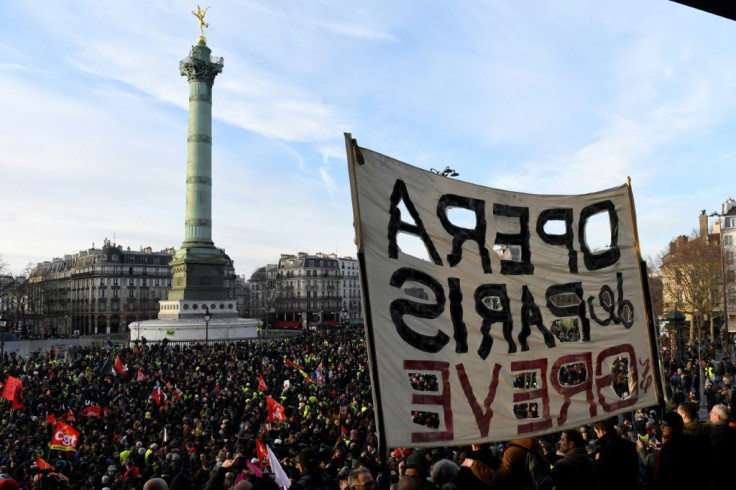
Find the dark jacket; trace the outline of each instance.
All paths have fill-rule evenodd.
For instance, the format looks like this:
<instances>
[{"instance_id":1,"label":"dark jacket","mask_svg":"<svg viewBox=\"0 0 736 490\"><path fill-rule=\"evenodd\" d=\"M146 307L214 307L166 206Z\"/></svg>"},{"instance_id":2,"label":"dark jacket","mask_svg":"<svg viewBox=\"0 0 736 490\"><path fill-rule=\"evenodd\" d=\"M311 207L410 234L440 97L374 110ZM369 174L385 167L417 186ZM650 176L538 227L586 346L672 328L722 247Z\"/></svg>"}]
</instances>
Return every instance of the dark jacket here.
<instances>
[{"instance_id":1,"label":"dark jacket","mask_svg":"<svg viewBox=\"0 0 736 490\"><path fill-rule=\"evenodd\" d=\"M670 490L678 488L689 489L704 488L703 475L697 470L706 466L698 463L699 456L691 438L678 432L663 444L658 454L650 487L653 490Z\"/></svg>"},{"instance_id":2,"label":"dark jacket","mask_svg":"<svg viewBox=\"0 0 736 490\"><path fill-rule=\"evenodd\" d=\"M576 447L569 450L562 459L557 460L552 469L552 476L556 490L595 490L596 484L593 463L587 452L586 448L582 447Z\"/></svg>"},{"instance_id":3,"label":"dark jacket","mask_svg":"<svg viewBox=\"0 0 736 490\"><path fill-rule=\"evenodd\" d=\"M596 459L594 463L594 470L599 490L634 490L638 489L639 467L639 457L634 443L624 439L614 433L605 433L597 442L598 450Z\"/></svg>"},{"instance_id":4,"label":"dark jacket","mask_svg":"<svg viewBox=\"0 0 736 490\"><path fill-rule=\"evenodd\" d=\"M736 429L727 423L718 423L712 425L711 434L711 441L712 447L711 458L708 466L711 479L710 488L720 490L733 485L733 478L731 474L734 462L736 461Z\"/></svg>"},{"instance_id":5,"label":"dark jacket","mask_svg":"<svg viewBox=\"0 0 736 490\"><path fill-rule=\"evenodd\" d=\"M319 472L302 474L300 478L291 485L289 489L298 490L331 490L337 488L335 482L329 479L322 471Z\"/></svg>"}]
</instances>

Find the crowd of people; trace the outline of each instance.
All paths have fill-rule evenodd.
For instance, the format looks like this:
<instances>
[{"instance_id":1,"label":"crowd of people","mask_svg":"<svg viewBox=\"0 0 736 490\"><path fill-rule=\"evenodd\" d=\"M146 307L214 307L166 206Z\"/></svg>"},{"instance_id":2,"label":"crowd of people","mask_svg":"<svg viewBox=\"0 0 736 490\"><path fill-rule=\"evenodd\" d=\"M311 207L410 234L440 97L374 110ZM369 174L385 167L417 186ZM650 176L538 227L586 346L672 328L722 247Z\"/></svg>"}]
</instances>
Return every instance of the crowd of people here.
<instances>
[{"instance_id":1,"label":"crowd of people","mask_svg":"<svg viewBox=\"0 0 736 490\"><path fill-rule=\"evenodd\" d=\"M526 464L530 451L542 452L551 489L682 488L681 483L697 480L700 487L725 483L736 446L729 405L715 402L710 408L710 422L698 421L696 405L686 398L664 410L639 410L634 414L543 437L465 447L393 448L384 467L379 457L367 356L361 329L280 339L262 339L213 345L164 343L59 349L36 353L24 358L12 353L4 355L2 381L9 376L22 381L22 408L11 409L10 401L3 401L0 429L0 488L68 488L90 490L218 490L277 489L285 477L293 489L366 488L384 485L399 489L445 489L524 488L534 476ZM50 450L55 421L64 421L80 433L73 451ZM269 422L269 396L283 407L283 421ZM429 376L408 380L414 386L432 387L437 380ZM428 414L416 413L417 422L431 427L439 423ZM266 466L258 444L272 451L269 459L279 463ZM565 375L577 380L582 374L573 368ZM713 376L711 385L724 383Z\"/></svg>"}]
</instances>

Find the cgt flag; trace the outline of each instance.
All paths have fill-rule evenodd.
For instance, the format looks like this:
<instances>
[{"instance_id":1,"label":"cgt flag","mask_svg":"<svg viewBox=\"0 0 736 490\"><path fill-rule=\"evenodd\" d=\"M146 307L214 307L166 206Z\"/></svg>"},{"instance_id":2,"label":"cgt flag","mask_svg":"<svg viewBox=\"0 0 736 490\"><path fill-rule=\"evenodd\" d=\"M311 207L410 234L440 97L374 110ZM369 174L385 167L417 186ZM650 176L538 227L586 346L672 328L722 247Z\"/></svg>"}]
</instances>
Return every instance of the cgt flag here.
<instances>
[{"instance_id":1,"label":"cgt flag","mask_svg":"<svg viewBox=\"0 0 736 490\"><path fill-rule=\"evenodd\" d=\"M62 422L57 422L54 426L52 438L49 448L51 449L63 451L76 451L79 436L79 432L71 426Z\"/></svg>"},{"instance_id":2,"label":"cgt flag","mask_svg":"<svg viewBox=\"0 0 736 490\"><path fill-rule=\"evenodd\" d=\"M267 401L268 415L267 420L271 422L281 422L286 420L284 412L284 407L274 399L270 396L267 396Z\"/></svg>"},{"instance_id":3,"label":"cgt flag","mask_svg":"<svg viewBox=\"0 0 736 490\"><path fill-rule=\"evenodd\" d=\"M268 387L265 382L262 374L263 373L259 374L258 389L258 390L263 391L268 391Z\"/></svg>"}]
</instances>

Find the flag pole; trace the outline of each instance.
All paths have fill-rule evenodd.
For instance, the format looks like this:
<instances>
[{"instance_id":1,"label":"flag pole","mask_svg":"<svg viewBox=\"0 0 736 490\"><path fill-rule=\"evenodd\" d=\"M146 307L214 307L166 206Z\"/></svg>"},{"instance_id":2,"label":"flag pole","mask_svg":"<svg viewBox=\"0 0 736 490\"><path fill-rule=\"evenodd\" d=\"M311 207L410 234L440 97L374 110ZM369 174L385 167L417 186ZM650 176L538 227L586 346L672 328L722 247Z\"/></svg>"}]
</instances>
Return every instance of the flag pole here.
<instances>
[{"instance_id":1,"label":"flag pole","mask_svg":"<svg viewBox=\"0 0 736 490\"><path fill-rule=\"evenodd\" d=\"M359 203L357 189L356 166L365 164L357 140L353 139L350 133L345 133L345 139L354 217L355 238L360 274L362 300L364 312L367 350L368 354L377 430L378 434L378 444L381 473L381 490L390 490L390 474L388 464L388 451L384 420L380 382L377 369L377 359L374 347L375 339L371 311L366 268L364 248L362 239Z\"/></svg>"}]
</instances>

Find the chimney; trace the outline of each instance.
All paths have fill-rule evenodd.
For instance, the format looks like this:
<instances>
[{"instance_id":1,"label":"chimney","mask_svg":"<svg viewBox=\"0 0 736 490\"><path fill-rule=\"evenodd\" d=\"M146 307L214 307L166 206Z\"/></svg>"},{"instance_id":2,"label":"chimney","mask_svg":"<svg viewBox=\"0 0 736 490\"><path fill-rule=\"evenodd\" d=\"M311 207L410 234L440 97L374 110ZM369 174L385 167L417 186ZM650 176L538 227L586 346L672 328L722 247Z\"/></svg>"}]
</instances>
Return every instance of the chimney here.
<instances>
[{"instance_id":1,"label":"chimney","mask_svg":"<svg viewBox=\"0 0 736 490\"><path fill-rule=\"evenodd\" d=\"M699 219L699 236L706 238L708 237L708 216L705 210L702 210Z\"/></svg>"}]
</instances>

